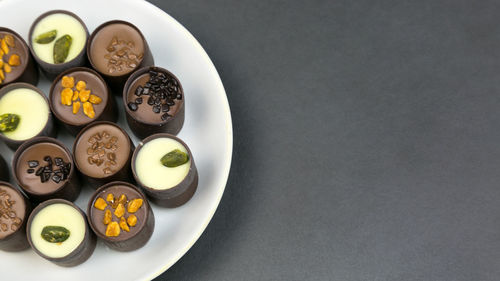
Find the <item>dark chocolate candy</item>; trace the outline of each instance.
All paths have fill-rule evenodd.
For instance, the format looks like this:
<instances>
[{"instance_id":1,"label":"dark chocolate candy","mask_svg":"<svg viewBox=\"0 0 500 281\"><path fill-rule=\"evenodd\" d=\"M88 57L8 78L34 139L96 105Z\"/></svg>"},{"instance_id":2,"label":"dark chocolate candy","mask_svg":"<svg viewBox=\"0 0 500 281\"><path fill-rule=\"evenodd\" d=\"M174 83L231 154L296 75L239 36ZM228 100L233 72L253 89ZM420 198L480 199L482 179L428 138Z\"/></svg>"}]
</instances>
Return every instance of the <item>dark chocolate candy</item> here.
<instances>
[{"instance_id":1,"label":"dark chocolate candy","mask_svg":"<svg viewBox=\"0 0 500 281\"><path fill-rule=\"evenodd\" d=\"M12 171L15 181L34 202L41 202L49 199L58 198L62 198L71 201L75 201L81 190L80 180L78 175L75 170L71 153L61 142L55 139L47 137L37 137L21 145L15 153L12 162ZM52 156L60 158L63 163L64 167L62 168L54 161ZM40 162L33 174L30 170L34 161Z\"/></svg>"},{"instance_id":2,"label":"dark chocolate candy","mask_svg":"<svg viewBox=\"0 0 500 281\"><path fill-rule=\"evenodd\" d=\"M133 133L141 139L157 133L166 133L174 135L179 133L184 123L185 109L184 98L179 99L175 99L177 95L184 95L183 89L177 77L166 69L158 67L146 67L138 70L131 75L125 84L123 92L123 104L125 105L126 117L127 122ZM136 92L139 87L143 88L141 97L146 101L142 103L135 102L137 97ZM134 110L130 107L129 103L135 103ZM152 77L153 73L158 73L156 76ZM155 84L150 83L153 78ZM156 85L155 91L151 89ZM170 93L168 90L169 86L171 89ZM160 88L164 85L164 89Z\"/></svg>"},{"instance_id":3,"label":"dark chocolate candy","mask_svg":"<svg viewBox=\"0 0 500 281\"><path fill-rule=\"evenodd\" d=\"M6 182L0 181L0 246L0 250L12 252L22 251L30 247L26 237L26 225L31 209L31 205L28 199L12 185ZM6 200L9 200L10 207L6 207ZM8 218L3 215L7 212ZM10 215L12 210L14 215ZM9 199L4 196L8 195Z\"/></svg>"},{"instance_id":4,"label":"dark chocolate candy","mask_svg":"<svg viewBox=\"0 0 500 281\"><path fill-rule=\"evenodd\" d=\"M44 61L38 57L33 49L31 40L34 30L34 29L39 22L41 20L47 16L53 14L57 14L59 13L66 14L78 20L83 27L85 31L87 39L89 36L88 30L84 22L75 14L69 11L63 10L53 10L42 14L37 18L35 20L31 26L29 32L29 45L31 53L34 58L38 64L40 68L47 78L51 81L59 74L64 71L71 68L85 65L87 60L86 53L87 48L84 46L78 55L74 59L67 61L63 63L55 64L49 63Z\"/></svg>"},{"instance_id":5,"label":"dark chocolate candy","mask_svg":"<svg viewBox=\"0 0 500 281\"><path fill-rule=\"evenodd\" d=\"M154 230L155 224L154 214L144 194L135 186L126 182L112 182L98 188L89 200L87 212L90 225L98 237L102 239L106 245L115 250L120 251L132 251L142 247L148 242ZM114 208L112 208L112 204L108 202L105 210L100 210L94 207L94 203L99 197L106 200L108 193L113 194L116 201L122 194L126 195L128 200L137 199L142 199L143 203L137 212L133 213L137 218L137 225L129 227L130 231L120 230L120 235L116 237L106 236L106 230L107 226L103 222L104 213L107 208L111 211L113 221L119 222L119 218L114 215ZM126 211L124 215L126 219L130 214ZM124 208L127 209L127 203Z\"/></svg>"},{"instance_id":6,"label":"dark chocolate candy","mask_svg":"<svg viewBox=\"0 0 500 281\"><path fill-rule=\"evenodd\" d=\"M4 54L3 57L4 62L7 62L11 55L15 54L19 55L20 61L20 65L18 66L12 67L12 71L9 73L5 73L5 78L0 84L0 88L7 85L11 83L22 82L28 83L33 85L37 84L39 79L38 70L36 67L36 64L31 54L28 46L22 37L17 33L9 29L4 27L0 27L0 37L4 37L6 35L12 35L14 39L15 46L13 47L9 46L9 54Z\"/></svg>"},{"instance_id":7,"label":"dark chocolate candy","mask_svg":"<svg viewBox=\"0 0 500 281\"><path fill-rule=\"evenodd\" d=\"M0 133L0 140L3 140L10 149L15 150L23 143L27 141L31 140L36 137L40 136L57 137L57 132L56 127L53 120L52 114L49 109L49 114L47 122L45 126L35 137L25 140L14 140L7 137ZM36 87L30 84L26 83L12 83L0 89L0 98L9 92L16 89L23 88L27 88L33 90L41 95L49 106L49 102L43 91Z\"/></svg>"},{"instance_id":8,"label":"dark chocolate candy","mask_svg":"<svg viewBox=\"0 0 500 281\"><path fill-rule=\"evenodd\" d=\"M156 134L146 138L136 148L132 157L132 169L133 175L136 181L152 202L160 206L165 207L172 208L180 206L184 204L192 198L198 186L198 173L193 156L187 144L177 137L173 135L163 133L161 134ZM191 159L191 166L187 175L179 184L171 188L164 190L154 189L143 184L141 182L136 173L135 164L138 153L143 146L148 142L157 138L170 138L176 140L184 146L188 152L189 159Z\"/></svg>"},{"instance_id":9,"label":"dark chocolate candy","mask_svg":"<svg viewBox=\"0 0 500 281\"><path fill-rule=\"evenodd\" d=\"M123 86L129 76L136 70L143 67L154 65L154 61L153 56L144 36L136 26L128 22L120 20L113 20L104 23L97 27L90 36L87 48L87 53L88 59L93 68L101 74L110 86L114 93L118 95L122 93ZM129 65L133 67L126 67L121 71L116 71L110 72L108 67L111 57L106 59L105 55L114 55L116 50L108 51L108 47L112 47L112 42L115 37L119 41L132 42L133 46L128 47L135 52L138 56L133 58L136 63Z\"/></svg>"},{"instance_id":10,"label":"dark chocolate candy","mask_svg":"<svg viewBox=\"0 0 500 281\"><path fill-rule=\"evenodd\" d=\"M90 228L85 214L79 207L72 203L68 201L61 199L53 199L43 202L35 208L29 217L27 225L27 233L30 233L30 229L32 221L35 215L44 208L49 205L54 204L61 203L69 205L78 210L83 217L86 225L85 230L85 235L83 240L77 248L67 256L60 258L52 258L45 255L35 248L32 242L30 234L28 237L28 241L35 252L42 257L60 266L67 267L72 267L80 264L84 262L91 256L95 249L97 240L96 236Z\"/></svg>"},{"instance_id":11,"label":"dark chocolate candy","mask_svg":"<svg viewBox=\"0 0 500 281\"><path fill-rule=\"evenodd\" d=\"M130 163L132 155L134 149L134 145L127 133L116 124L106 121L98 121L90 124L80 131L75 140L73 147L73 154L75 158L75 164L80 172L84 175L86 180L95 188L108 182L121 180L128 181L132 179ZM89 151L89 148L92 149L92 143L89 143L90 138L97 133L101 134L104 130L111 135L107 138L98 141L108 144L112 137L116 137L116 148L111 147L109 148L103 147L105 155L100 155L94 156L95 151ZM110 153L114 153L114 160L116 164L110 166L111 173L104 173L107 161L112 161L106 156ZM96 156L97 163L90 163L88 159Z\"/></svg>"},{"instance_id":12,"label":"dark chocolate candy","mask_svg":"<svg viewBox=\"0 0 500 281\"><path fill-rule=\"evenodd\" d=\"M104 80L98 73L91 69L83 67L75 67L67 70L58 75L52 84L49 94L50 108L59 123L67 129L71 134L76 136L84 127L92 122L99 121L110 121L116 123L118 116L115 100L109 88ZM64 76L74 77L75 81L75 86L78 81L86 81L86 89L91 90L91 94L98 96L102 99L101 103L94 105L95 117L91 118L83 114L83 103L77 114L73 114L71 106L61 104L61 91L65 88L61 86L61 81Z\"/></svg>"}]
</instances>

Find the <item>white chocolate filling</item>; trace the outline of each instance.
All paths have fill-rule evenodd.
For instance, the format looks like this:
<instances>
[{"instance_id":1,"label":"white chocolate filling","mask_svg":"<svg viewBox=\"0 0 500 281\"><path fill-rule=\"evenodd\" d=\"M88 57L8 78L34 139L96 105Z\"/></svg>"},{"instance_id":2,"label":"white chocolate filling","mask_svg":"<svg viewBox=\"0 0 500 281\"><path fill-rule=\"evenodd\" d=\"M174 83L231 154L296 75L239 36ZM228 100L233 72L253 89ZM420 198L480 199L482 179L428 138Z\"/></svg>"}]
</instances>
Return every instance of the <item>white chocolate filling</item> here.
<instances>
[{"instance_id":1,"label":"white chocolate filling","mask_svg":"<svg viewBox=\"0 0 500 281\"><path fill-rule=\"evenodd\" d=\"M67 57L65 62L71 61L73 59L81 52L85 45L87 39L85 30L81 23L76 19L69 15L61 13L55 13L57 14L52 14L45 17L38 22L33 31L31 40L33 49L37 56L42 60L48 63L54 64L53 53L54 45L57 39L67 34L72 37L72 43ZM56 29L57 33L56 37L52 42L45 44L39 44L34 41L37 36Z\"/></svg>"},{"instance_id":2,"label":"white chocolate filling","mask_svg":"<svg viewBox=\"0 0 500 281\"><path fill-rule=\"evenodd\" d=\"M73 252L83 241L85 234L86 226L85 221L81 213L72 206L62 203L56 203L48 206L39 211L32 220L30 233L29 234L34 247L39 251L45 255L52 258L61 258L66 256ZM42 231L45 226L60 226L64 227L70 231L70 235L68 239L60 243L51 243L43 239L41 235Z\"/></svg>"},{"instance_id":3,"label":"white chocolate filling","mask_svg":"<svg viewBox=\"0 0 500 281\"><path fill-rule=\"evenodd\" d=\"M16 114L20 116L20 120L18 126L14 131L2 133L8 138L14 140L25 140L34 137L42 131L48 121L49 113L49 107L45 99L38 93L31 89L25 88L19 88L6 93L0 100L0 115L7 113Z\"/></svg>"},{"instance_id":4,"label":"white chocolate filling","mask_svg":"<svg viewBox=\"0 0 500 281\"><path fill-rule=\"evenodd\" d=\"M135 169L137 176L143 185L154 189L163 190L171 188L180 183L188 174L191 164L191 159L186 163L177 167L170 168L163 165L160 160L164 155L175 149L178 149L186 153L188 153L186 149L182 144L175 140L170 138L156 138L146 143L138 152L135 163Z\"/></svg>"}]
</instances>

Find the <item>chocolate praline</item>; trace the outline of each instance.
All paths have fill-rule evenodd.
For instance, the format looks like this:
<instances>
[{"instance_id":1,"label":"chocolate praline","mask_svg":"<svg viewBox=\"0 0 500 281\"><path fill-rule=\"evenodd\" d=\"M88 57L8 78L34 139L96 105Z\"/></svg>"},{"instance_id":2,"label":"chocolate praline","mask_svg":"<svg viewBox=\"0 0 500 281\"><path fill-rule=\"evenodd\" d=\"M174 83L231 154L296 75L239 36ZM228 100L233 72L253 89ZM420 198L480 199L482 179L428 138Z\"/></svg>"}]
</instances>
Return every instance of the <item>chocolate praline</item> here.
<instances>
[{"instance_id":1,"label":"chocolate praline","mask_svg":"<svg viewBox=\"0 0 500 281\"><path fill-rule=\"evenodd\" d=\"M105 81L98 73L91 69L82 67L76 67L63 72L57 77L52 84L49 95L50 107L57 120L72 134L75 135L88 124L95 121L107 121L116 122L117 118L117 113L114 99ZM96 104L91 104L95 113L95 117L91 118L84 113L83 104L79 97L74 102L78 102L81 106L76 114L73 113L73 106L64 105L61 101L61 92L65 89L62 84L62 80L64 76L73 77L75 86L79 80L86 82L86 89L89 90L91 95L95 95L101 99L100 103ZM75 87L72 87L72 90L76 91Z\"/></svg>"},{"instance_id":2,"label":"chocolate praline","mask_svg":"<svg viewBox=\"0 0 500 281\"><path fill-rule=\"evenodd\" d=\"M0 250L12 252L22 251L30 247L26 237L26 222L31 210L31 205L28 199L17 189L8 183L6 182L0 181Z\"/></svg>"},{"instance_id":3,"label":"chocolate praline","mask_svg":"<svg viewBox=\"0 0 500 281\"><path fill-rule=\"evenodd\" d=\"M10 149L15 150L23 143L29 140L39 136L43 136L56 137L57 133L56 126L55 128L54 123L48 100L44 93L38 88L30 84L19 82L10 84L0 89L0 104L3 97L12 91L20 89L28 89L33 91L40 95L44 102L43 108L46 106L47 117L45 125L40 130L40 131L32 136L25 139L13 139L8 137L4 134L0 133L0 140L3 140ZM0 114L7 113L14 113L16 112L0 112ZM20 124L23 122L21 119Z\"/></svg>"},{"instance_id":4,"label":"chocolate praline","mask_svg":"<svg viewBox=\"0 0 500 281\"><path fill-rule=\"evenodd\" d=\"M130 163L134 147L133 143L128 135L124 130L114 123L106 121L99 121L90 124L80 131L75 140L73 147L73 152L76 166L80 172L90 184L94 188L106 183L119 180L128 181L132 180Z\"/></svg>"},{"instance_id":5,"label":"chocolate praline","mask_svg":"<svg viewBox=\"0 0 500 281\"><path fill-rule=\"evenodd\" d=\"M41 203L35 208L29 217L27 224L27 229L26 229L28 241L34 251L43 258L52 262L57 265L65 267L72 267L80 264L86 261L91 256L95 249L97 238L90 228L85 213L76 205L66 200L60 199L52 199ZM64 204L75 210L78 215L83 221L84 234L80 243L68 254L62 257L51 257L40 251L36 246L33 240L32 233L33 222L38 214L43 210L54 204ZM56 219L49 225L61 224L62 218ZM63 215L67 215L67 212L60 214ZM36 233L37 236L41 234Z\"/></svg>"},{"instance_id":6,"label":"chocolate praline","mask_svg":"<svg viewBox=\"0 0 500 281\"><path fill-rule=\"evenodd\" d=\"M42 14L37 18L35 20L31 26L29 32L28 40L31 53L38 64L40 68L47 78L52 81L58 74L70 68L81 66L85 65L87 61L86 52L86 45L88 40L89 34L88 30L84 22L75 14L69 11L65 10L52 10ZM80 24L83 29L85 36L83 46L79 52L71 59L62 63L50 63L40 58L37 54L33 45L34 43L34 33L36 28L40 21L44 19L49 16L55 15L56 14L61 14L69 16L74 19ZM40 31L40 34L55 29L55 27L49 27L49 30L44 31ZM55 41L65 34L57 34L57 37L53 40ZM74 39L73 38L72 48L75 44Z\"/></svg>"},{"instance_id":7,"label":"chocolate praline","mask_svg":"<svg viewBox=\"0 0 500 281\"><path fill-rule=\"evenodd\" d=\"M186 143L174 135L166 134L155 134L143 140L136 148L132 157L132 169L133 175L136 181L152 202L160 206L165 207L172 208L180 206L190 200L196 191L198 184L198 173L192 153ZM182 145L186 152L189 160L189 168L187 173L181 181L168 188L160 189L144 183L137 171L137 159L140 152L148 143L154 140L160 139L163 138L171 139ZM157 161L159 162L163 156L161 152L160 154L155 155Z\"/></svg>"},{"instance_id":8,"label":"chocolate praline","mask_svg":"<svg viewBox=\"0 0 500 281\"><path fill-rule=\"evenodd\" d=\"M7 164L4 158L0 155L0 181L4 181L8 182L10 178L9 171Z\"/></svg>"},{"instance_id":9,"label":"chocolate praline","mask_svg":"<svg viewBox=\"0 0 500 281\"><path fill-rule=\"evenodd\" d=\"M185 98L183 88L178 78L166 69L159 67L145 67L134 72L129 78L125 84L123 92L123 104L125 108L127 122L133 133L140 138L144 138L153 134L160 133L166 133L174 135L178 134L184 124L185 110ZM145 88L147 84L151 84L151 73L158 73L157 80L156 91L149 87L146 93ZM143 100L137 102L138 98ZM133 104L134 108L130 108Z\"/></svg>"},{"instance_id":10,"label":"chocolate praline","mask_svg":"<svg viewBox=\"0 0 500 281\"><path fill-rule=\"evenodd\" d=\"M19 82L23 82L35 85L37 84L39 79L38 70L36 67L36 64L29 50L28 46L22 37L17 33L10 29L4 27L0 27L0 38L2 38L6 35L12 35L14 39L15 46L7 46L9 50L8 54L3 53L3 56L0 57L3 61L3 62L8 64L9 59L16 53L19 57L20 61L20 65L11 67L12 71L9 73L4 72L5 78L0 84L0 88L11 83Z\"/></svg>"},{"instance_id":11,"label":"chocolate praline","mask_svg":"<svg viewBox=\"0 0 500 281\"><path fill-rule=\"evenodd\" d=\"M41 202L49 199L60 198L72 201L76 200L81 190L80 180L75 170L73 158L69 150L59 141L55 139L47 137L37 137L21 145L15 153L12 162L13 175L16 182L29 197L35 202Z\"/></svg>"},{"instance_id":12,"label":"chocolate praline","mask_svg":"<svg viewBox=\"0 0 500 281\"><path fill-rule=\"evenodd\" d=\"M132 23L120 20L113 20L104 23L97 27L90 36L87 46L87 53L88 59L92 67L103 76L113 90L114 93L120 95L123 89L123 85L133 71L146 66L150 66L154 64L153 56L145 38L139 29Z\"/></svg>"},{"instance_id":13,"label":"chocolate praline","mask_svg":"<svg viewBox=\"0 0 500 281\"><path fill-rule=\"evenodd\" d=\"M154 215L152 209L143 193L135 186L126 182L112 182L98 188L89 200L87 212L89 218L89 222L91 227L98 237L102 239L106 245L115 250L120 251L132 251L140 248L148 242L154 230L155 224ZM124 204L125 212L123 216L126 220L131 215L135 215L137 219L137 224L133 226L128 225L129 231L120 228L120 234L117 236L110 236L106 235L107 226L103 221L106 210L110 211L112 215L111 221L119 223L121 218L115 215L116 208L113 208L112 202L107 201L108 194L113 194L114 200L118 200L121 195L125 195L128 201ZM128 203L134 199L142 199L142 206L136 212L128 213ZM98 198L102 198L107 204L104 210L100 210L93 206Z\"/></svg>"}]
</instances>

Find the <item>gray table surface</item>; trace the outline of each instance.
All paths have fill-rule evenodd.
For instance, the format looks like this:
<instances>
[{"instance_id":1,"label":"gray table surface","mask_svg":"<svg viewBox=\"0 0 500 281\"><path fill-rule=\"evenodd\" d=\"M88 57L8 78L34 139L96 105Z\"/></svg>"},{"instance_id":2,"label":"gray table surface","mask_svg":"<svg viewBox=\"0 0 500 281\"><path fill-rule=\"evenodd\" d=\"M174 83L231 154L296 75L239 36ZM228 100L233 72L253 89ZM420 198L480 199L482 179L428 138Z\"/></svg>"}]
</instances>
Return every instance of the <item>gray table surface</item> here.
<instances>
[{"instance_id":1,"label":"gray table surface","mask_svg":"<svg viewBox=\"0 0 500 281\"><path fill-rule=\"evenodd\" d=\"M181 22L202 44L218 69L227 92L234 124L234 154L230 177L220 206L208 228L191 250L176 264L156 280L344 280L500 280L500 47L500 1L300 1L158 0L152 2Z\"/></svg>"}]
</instances>

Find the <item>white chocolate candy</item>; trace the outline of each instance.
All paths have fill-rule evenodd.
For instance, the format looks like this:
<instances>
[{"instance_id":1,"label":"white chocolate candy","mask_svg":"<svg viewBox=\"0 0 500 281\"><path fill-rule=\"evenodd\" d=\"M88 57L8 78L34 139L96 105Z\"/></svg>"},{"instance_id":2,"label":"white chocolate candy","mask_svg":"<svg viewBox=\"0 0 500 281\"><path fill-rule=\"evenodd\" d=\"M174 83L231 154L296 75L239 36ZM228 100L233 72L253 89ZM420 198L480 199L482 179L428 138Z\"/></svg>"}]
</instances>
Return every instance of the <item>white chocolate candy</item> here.
<instances>
[{"instance_id":1,"label":"white chocolate candy","mask_svg":"<svg viewBox=\"0 0 500 281\"><path fill-rule=\"evenodd\" d=\"M178 149L186 153L188 153L185 147L176 140L168 138L156 138L144 144L144 145L138 152L135 163L135 169L137 176L143 185L154 189L163 190L171 188L180 183L188 174L191 164L191 159L186 163L177 167L170 168L163 165L160 160L166 154L173 150Z\"/></svg>"},{"instance_id":2,"label":"white chocolate candy","mask_svg":"<svg viewBox=\"0 0 500 281\"><path fill-rule=\"evenodd\" d=\"M8 138L14 140L25 140L34 137L42 131L48 121L49 115L49 107L45 99L40 94L29 88L18 88L7 93L2 97L0 99L0 115L7 113L16 114L20 116L20 121L15 131L2 133Z\"/></svg>"},{"instance_id":3,"label":"white chocolate candy","mask_svg":"<svg viewBox=\"0 0 500 281\"><path fill-rule=\"evenodd\" d=\"M67 57L65 62L71 61L73 59L80 53L85 45L87 39L85 30L81 23L76 19L69 15L61 13L55 13L57 14L52 14L45 17L38 22L33 31L31 40L33 49L37 56L42 60L48 63L54 64L53 54L53 50L56 40L65 35L70 35L72 38L72 43ZM40 44L35 42L35 38L42 34L56 29L57 33L56 37L52 42L45 44Z\"/></svg>"},{"instance_id":4,"label":"white chocolate candy","mask_svg":"<svg viewBox=\"0 0 500 281\"><path fill-rule=\"evenodd\" d=\"M85 236L86 224L82 214L72 206L62 203L56 203L47 206L38 212L33 219L31 223L30 236L34 247L43 254L52 258L61 258L66 256L73 252L82 242ZM60 226L64 227L70 231L70 235L68 239L60 243L51 243L43 239L41 235L42 231L45 226Z\"/></svg>"}]
</instances>

